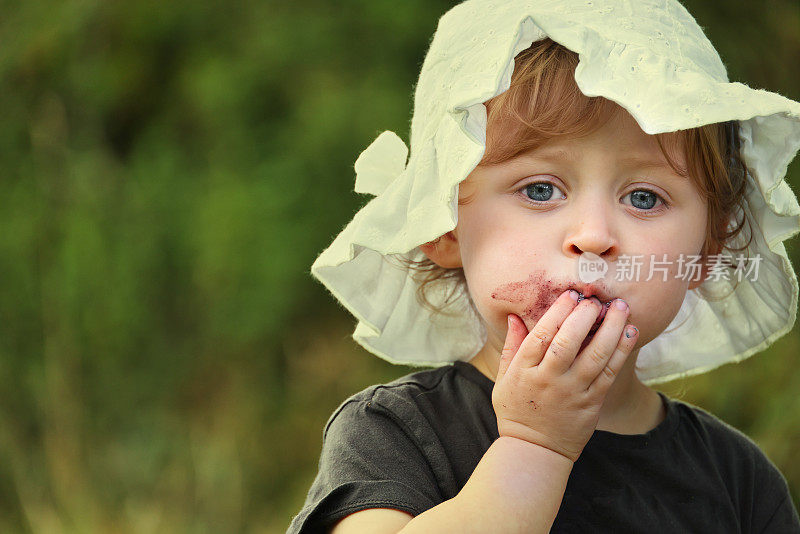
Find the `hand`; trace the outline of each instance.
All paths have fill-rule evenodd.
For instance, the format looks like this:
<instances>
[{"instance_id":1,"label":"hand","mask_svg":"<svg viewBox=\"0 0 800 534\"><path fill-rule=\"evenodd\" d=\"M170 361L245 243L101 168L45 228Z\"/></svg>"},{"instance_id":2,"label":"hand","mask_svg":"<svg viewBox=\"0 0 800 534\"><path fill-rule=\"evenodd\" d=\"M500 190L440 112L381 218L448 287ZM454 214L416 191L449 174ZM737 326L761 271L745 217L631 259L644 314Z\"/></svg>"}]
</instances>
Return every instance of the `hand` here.
<instances>
[{"instance_id":1,"label":"hand","mask_svg":"<svg viewBox=\"0 0 800 534\"><path fill-rule=\"evenodd\" d=\"M548 448L576 461L595 429L599 418L599 413L607 392L634 346L638 335L635 327L631 338L625 334L629 309L619 310L615 305L619 298L612 302L603 321L588 345L575 357L601 310L601 303L594 297L578 302L566 291L552 304L529 333L521 318L513 314L508 315L509 326L492 395L500 436L512 436Z\"/></svg>"}]
</instances>

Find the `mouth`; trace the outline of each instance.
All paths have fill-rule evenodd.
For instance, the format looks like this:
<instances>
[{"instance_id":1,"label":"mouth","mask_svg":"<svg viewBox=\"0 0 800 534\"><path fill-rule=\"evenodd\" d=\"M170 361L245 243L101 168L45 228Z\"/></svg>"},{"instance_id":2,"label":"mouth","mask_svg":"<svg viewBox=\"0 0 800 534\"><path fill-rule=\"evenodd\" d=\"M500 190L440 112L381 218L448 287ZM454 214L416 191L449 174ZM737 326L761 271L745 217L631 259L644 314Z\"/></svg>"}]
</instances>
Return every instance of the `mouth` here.
<instances>
[{"instance_id":1,"label":"mouth","mask_svg":"<svg viewBox=\"0 0 800 534\"><path fill-rule=\"evenodd\" d=\"M590 340L593 335L599 328L614 298L607 292L600 288L589 286L574 286L570 289L574 289L579 292L578 301L579 302L586 298L595 297L599 300L602 306L599 314L595 322L590 329L586 339ZM585 341L584 344L589 342Z\"/></svg>"},{"instance_id":2,"label":"mouth","mask_svg":"<svg viewBox=\"0 0 800 534\"><path fill-rule=\"evenodd\" d=\"M604 304L612 301L615 297L603 287L586 284L576 284L567 287L567 289L573 289L579 293L579 301L593 296L600 300L600 302Z\"/></svg>"},{"instance_id":3,"label":"mouth","mask_svg":"<svg viewBox=\"0 0 800 534\"><path fill-rule=\"evenodd\" d=\"M594 334L600 326L607 313L608 310L611 304L611 300L603 301L601 300L602 307L600 313L597 318L595 322L590 329L589 334L590 336ZM590 298L579 294L578 303L585 298Z\"/></svg>"},{"instance_id":4,"label":"mouth","mask_svg":"<svg viewBox=\"0 0 800 534\"><path fill-rule=\"evenodd\" d=\"M509 303L519 310L518 314L526 324L535 324L547 311L556 299L567 290L572 289L578 292L578 299L583 300L584 298L595 297L599 300L602 306L599 314L591 328L590 334L595 333L604 319L606 313L615 297L620 296L619 289L608 287L601 279L589 284L572 278L553 279L548 277L548 273L543 270L531 272L527 280L507 283L500 286L491 294L491 298Z\"/></svg>"}]
</instances>

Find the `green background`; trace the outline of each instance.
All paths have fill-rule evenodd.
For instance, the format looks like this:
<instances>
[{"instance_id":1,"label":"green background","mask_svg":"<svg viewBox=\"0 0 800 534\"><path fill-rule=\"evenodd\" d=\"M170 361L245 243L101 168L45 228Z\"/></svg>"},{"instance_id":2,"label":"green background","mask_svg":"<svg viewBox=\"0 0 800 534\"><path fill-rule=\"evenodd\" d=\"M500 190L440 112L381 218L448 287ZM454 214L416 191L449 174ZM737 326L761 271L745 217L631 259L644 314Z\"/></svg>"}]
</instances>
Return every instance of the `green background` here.
<instances>
[{"instance_id":1,"label":"green background","mask_svg":"<svg viewBox=\"0 0 800 534\"><path fill-rule=\"evenodd\" d=\"M309 274L310 264L369 198L353 193L355 157L386 128L407 140L414 83L438 19L453 3L433 0L260 2L232 1L45 2L0 2L0 229L0 532L283 532L299 509L316 471L324 422L343 399L368 385L389 380L415 370L386 363L361 349L350 337L355 321ZM707 409L753 438L788 478L796 503L800 493L800 370L800 331L797 327L768 350L740 364L727 365L701 376L656 387ZM706 2L685 2L719 50L733 80L800 99L800 6L796 0ZM800 163L789 166L789 182L798 191ZM795 265L800 265L796 238L788 245Z\"/></svg>"}]
</instances>

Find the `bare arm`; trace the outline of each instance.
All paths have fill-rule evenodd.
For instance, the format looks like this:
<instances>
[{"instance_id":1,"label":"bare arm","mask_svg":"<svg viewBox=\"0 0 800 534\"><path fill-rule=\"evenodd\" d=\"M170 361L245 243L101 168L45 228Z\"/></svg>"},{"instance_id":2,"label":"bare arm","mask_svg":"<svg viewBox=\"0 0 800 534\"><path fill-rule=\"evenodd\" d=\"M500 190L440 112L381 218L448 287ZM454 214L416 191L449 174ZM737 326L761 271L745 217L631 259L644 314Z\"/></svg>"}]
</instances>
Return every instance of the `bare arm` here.
<instances>
[{"instance_id":1,"label":"bare arm","mask_svg":"<svg viewBox=\"0 0 800 534\"><path fill-rule=\"evenodd\" d=\"M456 497L428 510L411 520L400 532L404 534L454 531L463 533L499 531L511 533L521 532L548 533L559 509L573 463L569 458L546 448L514 437L501 436L491 445L478 464L470 478Z\"/></svg>"},{"instance_id":2,"label":"bare arm","mask_svg":"<svg viewBox=\"0 0 800 534\"><path fill-rule=\"evenodd\" d=\"M340 521L330 534L363 533L398 533L404 534L444 532L482 533L486 532L523 533L548 533L559 509L573 463L569 458L546 448L512 437L501 436L490 446L457 496L430 509L415 517L397 510L369 509L354 513Z\"/></svg>"}]
</instances>

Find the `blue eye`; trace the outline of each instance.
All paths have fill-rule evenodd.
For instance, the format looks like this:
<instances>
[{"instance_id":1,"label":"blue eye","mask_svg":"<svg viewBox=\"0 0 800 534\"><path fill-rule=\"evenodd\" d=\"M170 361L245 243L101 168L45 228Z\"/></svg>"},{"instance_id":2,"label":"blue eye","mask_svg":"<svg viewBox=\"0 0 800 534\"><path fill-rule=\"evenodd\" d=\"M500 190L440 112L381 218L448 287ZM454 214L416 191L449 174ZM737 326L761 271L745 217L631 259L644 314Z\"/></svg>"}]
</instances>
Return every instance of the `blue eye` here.
<instances>
[{"instance_id":1,"label":"blue eye","mask_svg":"<svg viewBox=\"0 0 800 534\"><path fill-rule=\"evenodd\" d=\"M658 195L651 191L647 190L637 190L630 193L631 201L634 207L647 210L652 209L658 199ZM640 203L644 205L636 205Z\"/></svg>"},{"instance_id":2,"label":"blue eye","mask_svg":"<svg viewBox=\"0 0 800 534\"><path fill-rule=\"evenodd\" d=\"M640 210L652 212L657 212L669 208L669 204L660 195L653 191L648 189L637 189L625 196L630 196L632 206ZM662 204L661 208L653 209L658 201Z\"/></svg>"},{"instance_id":3,"label":"blue eye","mask_svg":"<svg viewBox=\"0 0 800 534\"><path fill-rule=\"evenodd\" d=\"M527 192L526 196L530 199L539 202L547 202L553 195L554 188L560 192L561 190L553 184L549 182L534 182L523 186L522 190ZM562 193L562 199L564 196L562 191Z\"/></svg>"},{"instance_id":4,"label":"blue eye","mask_svg":"<svg viewBox=\"0 0 800 534\"><path fill-rule=\"evenodd\" d=\"M631 196L631 205L638 210L644 212L656 213L669 208L669 203L660 195L651 189L639 188L625 195L625 197ZM551 200L560 198L562 199L566 198L563 192L551 182L543 181L529 183L521 187L518 191L523 191L526 201L534 204L547 202ZM553 192L558 191L561 195L559 196ZM660 200L661 205L660 209L657 205Z\"/></svg>"}]
</instances>

